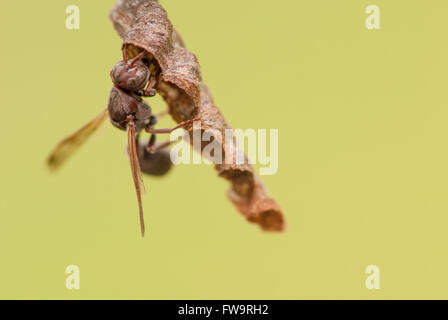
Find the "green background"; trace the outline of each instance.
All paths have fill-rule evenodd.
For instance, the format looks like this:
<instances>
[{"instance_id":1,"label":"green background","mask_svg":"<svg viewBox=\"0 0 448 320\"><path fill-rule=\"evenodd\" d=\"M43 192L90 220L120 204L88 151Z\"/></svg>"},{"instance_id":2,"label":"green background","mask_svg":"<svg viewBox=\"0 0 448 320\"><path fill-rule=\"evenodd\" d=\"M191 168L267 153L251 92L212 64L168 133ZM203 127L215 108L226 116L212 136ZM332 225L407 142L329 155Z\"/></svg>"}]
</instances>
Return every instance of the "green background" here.
<instances>
[{"instance_id":1,"label":"green background","mask_svg":"<svg viewBox=\"0 0 448 320\"><path fill-rule=\"evenodd\" d=\"M245 221L226 198L227 182L217 178L212 166L180 165L164 179L144 177L147 190L143 203L149 232L143 240L139 234L137 205L128 162L124 154L125 134L109 125L78 152L61 171L52 176L44 166L45 158L56 142L86 122L106 106L110 85L109 70L121 57L121 41L107 17L115 1L1 1L0 8L1 125L0 192L0 298L50 298L73 299L108 298L213 298L234 299L363 298L447 298L447 272L448 212L447 90L448 52L446 12L447 1L363 0L249 1L161 0L171 19L201 63L204 81L210 86L216 102L234 128L279 128L279 170L276 175L263 177L271 195L280 203L288 221L287 233L267 234ZM65 288L65 267L74 263L81 268L81 290L72 292ZM65 28L65 8L72 3L81 9L81 29L74 32ZM381 290L366 290L364 268L373 263L381 270ZM367 30L365 8L372 3L381 8L381 30ZM164 102L159 97L151 100L154 111L164 110ZM158 127L170 127L174 122L165 118Z\"/></svg>"}]
</instances>

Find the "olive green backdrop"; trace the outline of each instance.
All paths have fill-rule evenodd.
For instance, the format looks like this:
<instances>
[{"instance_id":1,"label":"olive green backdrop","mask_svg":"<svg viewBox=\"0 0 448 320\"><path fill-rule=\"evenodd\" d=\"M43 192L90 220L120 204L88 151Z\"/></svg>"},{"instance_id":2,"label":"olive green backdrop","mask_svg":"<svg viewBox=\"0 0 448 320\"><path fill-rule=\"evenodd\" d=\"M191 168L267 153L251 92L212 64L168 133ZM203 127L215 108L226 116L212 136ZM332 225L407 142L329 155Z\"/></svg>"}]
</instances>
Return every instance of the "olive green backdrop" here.
<instances>
[{"instance_id":1,"label":"olive green backdrop","mask_svg":"<svg viewBox=\"0 0 448 320\"><path fill-rule=\"evenodd\" d=\"M447 1L361 0L251 1L161 0L190 50L198 55L205 81L211 88L216 102L234 128L279 128L279 172L263 178L272 196L279 201L289 222L285 234L267 234L245 221L226 198L227 182L217 178L212 166L179 165L164 179L144 177L148 191L143 200L149 234L143 240L139 234L137 206L129 166L124 154L125 134L108 125L70 160L60 172L51 176L44 166L45 157L57 141L86 122L106 106L110 85L109 70L121 56L121 42L107 16L115 1L3 1L0 5L1 129L0 188L0 298L50 298L73 299L108 298L270 298L274 299L319 298L447 298L448 190L448 85ZM81 29L72 31L65 28L65 8L74 3L81 9ZM81 268L81 290L65 289L65 267L74 264ZM381 30L367 30L365 8L372 3L381 9ZM365 268L374 264L381 269L381 290L367 290ZM154 111L165 109L160 97L151 100ZM164 118L159 127L171 126L173 121Z\"/></svg>"}]
</instances>

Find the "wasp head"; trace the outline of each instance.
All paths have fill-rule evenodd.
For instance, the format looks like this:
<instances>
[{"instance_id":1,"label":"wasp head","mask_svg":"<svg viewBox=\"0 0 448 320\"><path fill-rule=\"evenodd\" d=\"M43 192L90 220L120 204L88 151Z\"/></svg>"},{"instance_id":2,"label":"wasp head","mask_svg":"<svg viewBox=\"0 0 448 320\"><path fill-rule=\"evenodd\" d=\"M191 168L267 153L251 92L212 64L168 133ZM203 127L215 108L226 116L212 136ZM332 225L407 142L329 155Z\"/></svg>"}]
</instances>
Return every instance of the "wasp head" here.
<instances>
[{"instance_id":1,"label":"wasp head","mask_svg":"<svg viewBox=\"0 0 448 320\"><path fill-rule=\"evenodd\" d=\"M129 91L138 91L143 89L148 81L150 76L150 72L147 66L141 61L136 61L130 64L123 61L119 61L112 69L110 73L111 78L115 86L123 89Z\"/></svg>"}]
</instances>

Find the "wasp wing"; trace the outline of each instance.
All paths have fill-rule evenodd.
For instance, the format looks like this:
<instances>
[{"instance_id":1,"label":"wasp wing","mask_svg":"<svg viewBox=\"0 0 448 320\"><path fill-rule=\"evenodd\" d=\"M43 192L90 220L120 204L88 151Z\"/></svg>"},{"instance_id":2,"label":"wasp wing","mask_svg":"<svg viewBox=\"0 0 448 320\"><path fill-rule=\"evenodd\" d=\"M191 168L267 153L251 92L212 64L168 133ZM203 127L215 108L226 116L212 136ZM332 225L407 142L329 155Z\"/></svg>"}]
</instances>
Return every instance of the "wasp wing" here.
<instances>
[{"instance_id":1,"label":"wasp wing","mask_svg":"<svg viewBox=\"0 0 448 320\"><path fill-rule=\"evenodd\" d=\"M72 134L61 141L54 149L49 156L47 160L48 165L51 170L55 170L59 168L61 164L79 148L82 144L86 142L89 137L93 134L108 117L108 112L107 107L97 116L81 128Z\"/></svg>"},{"instance_id":2,"label":"wasp wing","mask_svg":"<svg viewBox=\"0 0 448 320\"><path fill-rule=\"evenodd\" d=\"M139 163L137 147L136 138L135 125L133 121L130 121L127 125L128 144L129 152L129 157L131 168L133 180L137 196L138 203L139 209L139 217L140 219L141 233L143 237L145 232L145 227L143 213L141 194L145 189Z\"/></svg>"}]
</instances>

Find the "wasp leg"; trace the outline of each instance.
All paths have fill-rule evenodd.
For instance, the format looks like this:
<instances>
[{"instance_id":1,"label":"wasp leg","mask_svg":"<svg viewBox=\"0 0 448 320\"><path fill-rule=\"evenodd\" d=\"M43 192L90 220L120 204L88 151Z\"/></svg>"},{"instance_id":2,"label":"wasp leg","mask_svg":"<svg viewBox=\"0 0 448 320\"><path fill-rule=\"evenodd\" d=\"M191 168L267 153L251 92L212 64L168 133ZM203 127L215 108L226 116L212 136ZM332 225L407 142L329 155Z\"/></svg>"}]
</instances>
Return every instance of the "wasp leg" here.
<instances>
[{"instance_id":1,"label":"wasp leg","mask_svg":"<svg viewBox=\"0 0 448 320\"><path fill-rule=\"evenodd\" d=\"M172 132L177 129L190 125L195 121L200 121L200 119L192 119L183 122L173 128L161 129L153 129L149 126L148 126L145 128L146 132L153 134L168 134Z\"/></svg>"},{"instance_id":2,"label":"wasp leg","mask_svg":"<svg viewBox=\"0 0 448 320\"><path fill-rule=\"evenodd\" d=\"M146 150L151 153L155 153L170 146L172 144L178 141L172 141L169 140L150 148Z\"/></svg>"},{"instance_id":3,"label":"wasp leg","mask_svg":"<svg viewBox=\"0 0 448 320\"><path fill-rule=\"evenodd\" d=\"M142 95L146 97L151 97L155 96L156 92L155 93L154 87L156 83L156 79L155 78L151 78L148 83L147 87L146 88L143 92Z\"/></svg>"},{"instance_id":4,"label":"wasp leg","mask_svg":"<svg viewBox=\"0 0 448 320\"><path fill-rule=\"evenodd\" d=\"M156 139L156 135L154 134L153 133L148 141L148 144L146 149L148 152L152 152L153 151L153 147L155 143Z\"/></svg>"}]
</instances>

